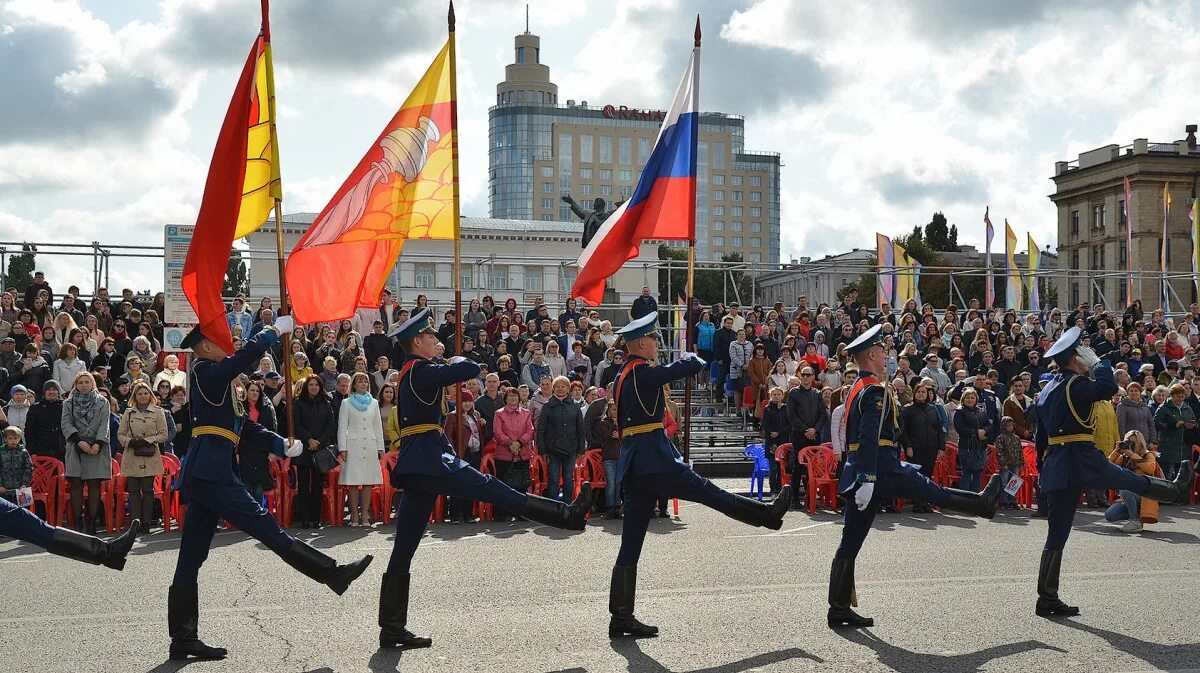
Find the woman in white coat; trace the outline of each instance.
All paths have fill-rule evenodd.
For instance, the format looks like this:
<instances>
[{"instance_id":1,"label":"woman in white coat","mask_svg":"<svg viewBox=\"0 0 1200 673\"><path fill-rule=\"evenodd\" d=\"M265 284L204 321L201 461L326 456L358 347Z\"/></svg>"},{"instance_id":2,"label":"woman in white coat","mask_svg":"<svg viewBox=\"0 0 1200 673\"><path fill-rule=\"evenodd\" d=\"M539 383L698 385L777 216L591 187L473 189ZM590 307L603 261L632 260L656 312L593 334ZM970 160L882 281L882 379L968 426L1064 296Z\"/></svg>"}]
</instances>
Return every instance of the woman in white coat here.
<instances>
[{"instance_id":1,"label":"woman in white coat","mask_svg":"<svg viewBox=\"0 0 1200 673\"><path fill-rule=\"evenodd\" d=\"M353 375L350 394L343 402L338 417L338 449L343 459L339 481L340 485L349 486L350 504L350 526L369 525L371 499L369 487L382 484L382 470L380 464L385 448L383 429L378 402L370 393L370 376L360 372Z\"/></svg>"}]
</instances>

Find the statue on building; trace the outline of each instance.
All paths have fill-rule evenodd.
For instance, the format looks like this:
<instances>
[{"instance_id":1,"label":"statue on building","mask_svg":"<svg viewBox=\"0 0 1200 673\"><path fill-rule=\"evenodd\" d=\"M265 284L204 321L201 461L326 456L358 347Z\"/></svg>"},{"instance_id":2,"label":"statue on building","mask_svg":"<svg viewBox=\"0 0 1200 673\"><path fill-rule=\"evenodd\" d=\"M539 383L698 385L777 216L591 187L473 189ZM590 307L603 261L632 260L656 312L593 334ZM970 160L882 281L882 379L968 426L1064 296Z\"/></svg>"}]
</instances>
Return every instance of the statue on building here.
<instances>
[{"instance_id":1,"label":"statue on building","mask_svg":"<svg viewBox=\"0 0 1200 673\"><path fill-rule=\"evenodd\" d=\"M598 197L594 199L591 210L586 210L575 201L568 193L561 197L562 201L568 204L575 215L583 221L582 247L586 248L592 239L609 216L618 209L626 201L623 199L613 204L612 210L607 209L607 205L604 199Z\"/></svg>"}]
</instances>

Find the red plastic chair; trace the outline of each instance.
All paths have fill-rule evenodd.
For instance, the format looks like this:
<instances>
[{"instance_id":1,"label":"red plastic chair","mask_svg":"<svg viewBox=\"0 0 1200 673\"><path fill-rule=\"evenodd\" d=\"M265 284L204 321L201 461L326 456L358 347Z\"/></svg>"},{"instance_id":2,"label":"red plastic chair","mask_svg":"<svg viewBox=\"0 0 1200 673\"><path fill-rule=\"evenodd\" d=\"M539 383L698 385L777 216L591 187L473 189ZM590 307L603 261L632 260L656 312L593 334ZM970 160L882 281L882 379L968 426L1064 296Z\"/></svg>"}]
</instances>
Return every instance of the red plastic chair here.
<instances>
[{"instance_id":1,"label":"red plastic chair","mask_svg":"<svg viewBox=\"0 0 1200 673\"><path fill-rule=\"evenodd\" d=\"M839 460L831 450L820 450L811 454L807 463L809 479L808 499L809 513L815 513L817 506L818 500L823 500L831 510L837 508L837 490L839 481L836 475Z\"/></svg>"},{"instance_id":2,"label":"red plastic chair","mask_svg":"<svg viewBox=\"0 0 1200 673\"><path fill-rule=\"evenodd\" d=\"M269 475L273 484L273 488L264 492L267 500L267 510L274 516L281 527L288 527L290 523L290 513L288 509L291 503L288 497L290 486L288 477L290 469L290 459L271 454L269 462Z\"/></svg>"},{"instance_id":3,"label":"red plastic chair","mask_svg":"<svg viewBox=\"0 0 1200 673\"><path fill-rule=\"evenodd\" d=\"M125 478L120 475L120 462L114 457L111 461L112 478L101 482L101 498L102 506L106 519L106 530L111 533L117 531L115 505L117 494L125 492Z\"/></svg>"},{"instance_id":4,"label":"red plastic chair","mask_svg":"<svg viewBox=\"0 0 1200 673\"><path fill-rule=\"evenodd\" d=\"M322 511L327 524L335 527L343 525L345 513L345 496L338 482L341 470L340 459L339 464L327 473L324 487L322 491Z\"/></svg>"},{"instance_id":5,"label":"red plastic chair","mask_svg":"<svg viewBox=\"0 0 1200 673\"><path fill-rule=\"evenodd\" d=\"M548 482L547 472L548 468L544 457L536 453L530 458L530 485L526 492L533 494L539 495L544 491Z\"/></svg>"},{"instance_id":6,"label":"red plastic chair","mask_svg":"<svg viewBox=\"0 0 1200 673\"><path fill-rule=\"evenodd\" d=\"M777 447L774 458L779 465L781 484L785 486L791 483L791 475L788 468L787 459L788 452L792 449L792 443L785 443Z\"/></svg>"},{"instance_id":7,"label":"red plastic chair","mask_svg":"<svg viewBox=\"0 0 1200 673\"><path fill-rule=\"evenodd\" d=\"M482 521L491 521L494 517L494 506L490 503L482 501L476 501L476 516ZM487 475L496 476L494 453L485 453L481 459L480 472Z\"/></svg>"},{"instance_id":8,"label":"red plastic chair","mask_svg":"<svg viewBox=\"0 0 1200 673\"><path fill-rule=\"evenodd\" d=\"M381 520L384 524L390 524L392 520L393 504L397 490L391 485L390 476L395 466L399 456L399 452L388 452L381 460L381 468L383 472L383 483L379 491L380 502L378 509Z\"/></svg>"},{"instance_id":9,"label":"red plastic chair","mask_svg":"<svg viewBox=\"0 0 1200 673\"><path fill-rule=\"evenodd\" d=\"M33 456L34 472L31 486L33 493L33 501L28 509L36 514L36 503L41 502L43 506L47 522L51 525L58 526L60 522L60 513L58 507L58 499L62 490L64 466L62 462L55 458L46 456Z\"/></svg>"},{"instance_id":10,"label":"red plastic chair","mask_svg":"<svg viewBox=\"0 0 1200 673\"><path fill-rule=\"evenodd\" d=\"M992 476L1000 472L1000 468L998 460L998 452L993 444L989 444L987 448L987 456L984 469L981 475L981 485L986 485Z\"/></svg>"},{"instance_id":11,"label":"red plastic chair","mask_svg":"<svg viewBox=\"0 0 1200 673\"><path fill-rule=\"evenodd\" d=\"M1022 441L1023 465L1019 475L1023 482L1016 496L1018 505L1029 508L1033 508L1034 498L1034 491L1039 473L1036 465L1037 455L1036 447L1032 442Z\"/></svg>"},{"instance_id":12,"label":"red plastic chair","mask_svg":"<svg viewBox=\"0 0 1200 673\"><path fill-rule=\"evenodd\" d=\"M936 460L935 465L933 481L942 486L951 488L956 487L961 476L957 468L957 455L958 449L957 444L948 441L946 447L941 456Z\"/></svg>"}]
</instances>

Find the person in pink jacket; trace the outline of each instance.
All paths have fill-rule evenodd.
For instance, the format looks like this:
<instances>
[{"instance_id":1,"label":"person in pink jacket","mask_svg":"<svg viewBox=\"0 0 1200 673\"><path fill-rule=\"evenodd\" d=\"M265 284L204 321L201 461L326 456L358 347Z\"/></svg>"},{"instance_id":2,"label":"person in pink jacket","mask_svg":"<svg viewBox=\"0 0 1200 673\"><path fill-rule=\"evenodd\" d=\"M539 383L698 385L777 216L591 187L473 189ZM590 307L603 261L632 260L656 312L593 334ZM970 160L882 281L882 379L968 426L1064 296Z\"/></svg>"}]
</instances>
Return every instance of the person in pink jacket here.
<instances>
[{"instance_id":1,"label":"person in pink jacket","mask_svg":"<svg viewBox=\"0 0 1200 673\"><path fill-rule=\"evenodd\" d=\"M493 423L493 436L495 443L494 461L497 477L516 490L525 491L530 485L530 461L534 451L533 443L534 433L531 411L520 407L520 396L517 388L509 387L504 390L504 406L495 412ZM497 509L495 516L496 521L508 521L514 519L511 514Z\"/></svg>"}]
</instances>

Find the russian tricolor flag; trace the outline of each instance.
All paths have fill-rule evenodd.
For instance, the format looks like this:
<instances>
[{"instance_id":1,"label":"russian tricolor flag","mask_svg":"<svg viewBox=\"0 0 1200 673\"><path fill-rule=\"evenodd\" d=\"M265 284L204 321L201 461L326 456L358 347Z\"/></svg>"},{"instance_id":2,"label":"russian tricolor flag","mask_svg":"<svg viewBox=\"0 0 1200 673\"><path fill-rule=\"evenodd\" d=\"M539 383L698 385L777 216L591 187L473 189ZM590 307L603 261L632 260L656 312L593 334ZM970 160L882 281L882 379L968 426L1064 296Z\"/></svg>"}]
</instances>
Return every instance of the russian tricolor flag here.
<instances>
[{"instance_id":1,"label":"russian tricolor flag","mask_svg":"<svg viewBox=\"0 0 1200 673\"><path fill-rule=\"evenodd\" d=\"M593 306L601 303L606 280L625 263L638 255L642 241L647 239L690 240L694 238L697 173L697 148L699 113L699 35L697 26L697 42L652 151L631 197L606 220L578 259L579 270L571 295Z\"/></svg>"}]
</instances>

